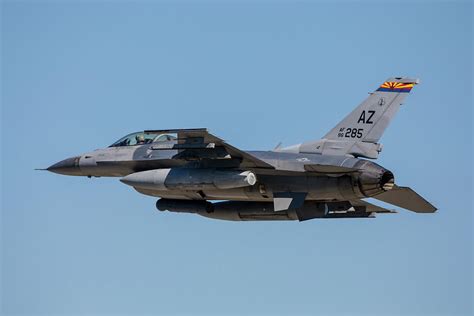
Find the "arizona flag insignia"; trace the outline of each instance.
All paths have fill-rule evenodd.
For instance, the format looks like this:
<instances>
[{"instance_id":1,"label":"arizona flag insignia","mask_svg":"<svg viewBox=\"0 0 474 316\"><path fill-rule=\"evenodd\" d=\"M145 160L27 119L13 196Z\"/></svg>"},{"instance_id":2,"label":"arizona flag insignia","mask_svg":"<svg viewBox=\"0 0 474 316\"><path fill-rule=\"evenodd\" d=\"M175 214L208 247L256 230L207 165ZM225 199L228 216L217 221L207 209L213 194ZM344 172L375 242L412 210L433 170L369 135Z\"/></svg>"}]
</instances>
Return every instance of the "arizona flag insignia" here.
<instances>
[{"instance_id":1,"label":"arizona flag insignia","mask_svg":"<svg viewBox=\"0 0 474 316\"><path fill-rule=\"evenodd\" d=\"M382 84L377 90L378 91L391 92L410 92L414 85L414 83L409 83L393 82L389 82L387 81Z\"/></svg>"}]
</instances>

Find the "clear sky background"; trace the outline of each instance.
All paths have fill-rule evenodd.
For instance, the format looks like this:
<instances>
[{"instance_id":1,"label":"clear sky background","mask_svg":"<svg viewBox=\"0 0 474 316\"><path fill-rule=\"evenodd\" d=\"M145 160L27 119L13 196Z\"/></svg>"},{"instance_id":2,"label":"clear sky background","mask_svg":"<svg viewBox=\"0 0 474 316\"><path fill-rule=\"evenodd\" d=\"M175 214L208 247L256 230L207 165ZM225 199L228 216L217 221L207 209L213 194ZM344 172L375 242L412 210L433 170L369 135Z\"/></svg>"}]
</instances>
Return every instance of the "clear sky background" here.
<instances>
[{"instance_id":1,"label":"clear sky background","mask_svg":"<svg viewBox=\"0 0 474 316\"><path fill-rule=\"evenodd\" d=\"M76 3L2 1L2 59L2 143L1 310L4 315L47 315L227 315L469 315L473 313L472 204L472 68L473 10L471 2L339 2L335 3L289 2L102 2L84 1ZM140 195L114 178L91 179L63 176L32 170L71 156L108 145L128 133L145 129L205 127L241 149L272 149L280 140L286 145L319 138L389 76L419 76L423 82L415 88L382 139L384 149L378 162L395 172L398 185L409 185L440 208L436 214L428 215L407 212L370 219L308 221L304 222L233 222L215 221L194 215L156 212L154 198Z\"/></svg>"}]
</instances>

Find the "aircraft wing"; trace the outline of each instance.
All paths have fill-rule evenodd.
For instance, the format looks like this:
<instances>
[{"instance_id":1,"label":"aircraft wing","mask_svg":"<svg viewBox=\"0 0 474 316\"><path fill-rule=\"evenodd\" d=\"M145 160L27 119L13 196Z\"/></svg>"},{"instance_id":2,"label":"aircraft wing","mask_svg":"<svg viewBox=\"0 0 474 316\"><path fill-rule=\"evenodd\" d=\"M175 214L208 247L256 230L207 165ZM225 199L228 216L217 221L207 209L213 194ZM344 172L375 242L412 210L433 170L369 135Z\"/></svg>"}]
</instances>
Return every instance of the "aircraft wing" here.
<instances>
[{"instance_id":1,"label":"aircraft wing","mask_svg":"<svg viewBox=\"0 0 474 316\"><path fill-rule=\"evenodd\" d=\"M273 166L237 148L229 144L222 139L210 133L204 128L198 128L194 129L179 129L157 130L146 130L145 133L152 133L156 134L165 133L177 134L177 143L171 149L178 149L178 154L173 158L177 158L191 160L207 159L214 160L232 160L239 163L241 167L250 168L259 168L274 169Z\"/></svg>"}]
</instances>

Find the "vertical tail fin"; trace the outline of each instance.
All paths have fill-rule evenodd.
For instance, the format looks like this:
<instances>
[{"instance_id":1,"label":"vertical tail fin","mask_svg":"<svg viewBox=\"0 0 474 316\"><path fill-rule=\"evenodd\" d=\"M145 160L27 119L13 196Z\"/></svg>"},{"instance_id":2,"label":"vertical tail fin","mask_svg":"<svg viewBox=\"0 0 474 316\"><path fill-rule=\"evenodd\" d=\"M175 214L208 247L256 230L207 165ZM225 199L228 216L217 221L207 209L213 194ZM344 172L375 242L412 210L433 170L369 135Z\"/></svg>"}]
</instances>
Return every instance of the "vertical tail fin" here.
<instances>
[{"instance_id":1,"label":"vertical tail fin","mask_svg":"<svg viewBox=\"0 0 474 316\"><path fill-rule=\"evenodd\" d=\"M414 86L419 83L419 79L403 77L388 78L382 85L332 129L321 139L300 144L281 149L280 151L296 151L302 153L318 153L328 155L351 155L356 157L377 158L382 146L378 142L392 119L408 94Z\"/></svg>"},{"instance_id":2,"label":"vertical tail fin","mask_svg":"<svg viewBox=\"0 0 474 316\"><path fill-rule=\"evenodd\" d=\"M388 79L373 93L322 138L332 140L337 140L360 141L370 143L377 143L387 127L397 112L407 95L415 85L419 83L419 79L398 77Z\"/></svg>"}]
</instances>

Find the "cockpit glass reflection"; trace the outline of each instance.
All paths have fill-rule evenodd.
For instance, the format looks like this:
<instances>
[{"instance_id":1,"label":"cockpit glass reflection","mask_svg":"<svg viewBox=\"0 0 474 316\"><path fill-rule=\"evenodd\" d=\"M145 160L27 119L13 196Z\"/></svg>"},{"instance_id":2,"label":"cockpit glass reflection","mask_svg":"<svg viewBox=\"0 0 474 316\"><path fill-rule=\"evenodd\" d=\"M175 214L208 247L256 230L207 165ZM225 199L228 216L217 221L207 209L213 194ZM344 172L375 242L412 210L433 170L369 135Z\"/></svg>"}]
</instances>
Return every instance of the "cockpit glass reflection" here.
<instances>
[{"instance_id":1,"label":"cockpit glass reflection","mask_svg":"<svg viewBox=\"0 0 474 316\"><path fill-rule=\"evenodd\" d=\"M165 142L174 141L177 139L175 135L169 134L159 134L140 132L136 132L125 136L117 141L108 147L117 147L132 146L148 144L158 142Z\"/></svg>"}]
</instances>

